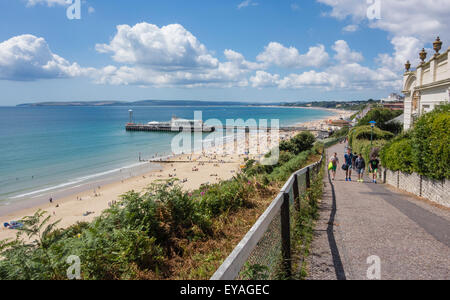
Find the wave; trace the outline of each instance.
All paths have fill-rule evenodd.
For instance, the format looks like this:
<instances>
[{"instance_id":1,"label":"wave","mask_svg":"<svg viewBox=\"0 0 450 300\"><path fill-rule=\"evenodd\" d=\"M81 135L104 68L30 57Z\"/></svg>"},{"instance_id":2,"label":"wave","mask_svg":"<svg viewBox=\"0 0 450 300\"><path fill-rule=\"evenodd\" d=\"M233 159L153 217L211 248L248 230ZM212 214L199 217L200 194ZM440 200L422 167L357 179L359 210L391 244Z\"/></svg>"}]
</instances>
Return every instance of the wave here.
<instances>
[{"instance_id":1,"label":"wave","mask_svg":"<svg viewBox=\"0 0 450 300\"><path fill-rule=\"evenodd\" d=\"M11 199L16 199L31 196L34 198L45 195L41 193L43 193L51 191L60 189L66 187L74 188L82 185L72 186L74 185L85 182L89 180L125 170L137 167L146 164L145 162L137 163L118 168L106 171L85 176L76 178L73 180L68 182L53 186L25 193L8 198ZM33 196L39 193L40 195Z\"/></svg>"}]
</instances>

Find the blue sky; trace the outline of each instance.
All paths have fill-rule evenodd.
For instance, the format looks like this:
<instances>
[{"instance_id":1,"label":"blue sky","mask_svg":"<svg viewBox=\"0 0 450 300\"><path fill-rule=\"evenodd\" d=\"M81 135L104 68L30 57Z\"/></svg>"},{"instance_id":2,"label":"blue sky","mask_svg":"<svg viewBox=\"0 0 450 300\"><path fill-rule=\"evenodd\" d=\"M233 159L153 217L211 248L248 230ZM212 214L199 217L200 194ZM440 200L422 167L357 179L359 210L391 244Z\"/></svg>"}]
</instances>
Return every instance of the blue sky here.
<instances>
[{"instance_id":1,"label":"blue sky","mask_svg":"<svg viewBox=\"0 0 450 300\"><path fill-rule=\"evenodd\" d=\"M404 0L379 0L380 19L367 19L366 12L370 5L364 0L256 0L252 1L232 0L173 0L157 1L147 0L113 1L99 0L81 1L81 20L69 20L66 15L67 4L62 0L5 0L0 3L0 105L13 105L25 102L52 101L168 99L229 100L264 102L275 101L324 100L350 100L382 97L401 88L402 65L408 59L416 63L418 50L422 47L429 48L436 35L440 34L446 48L450 30L446 21L450 16L450 0L430 0L430 5L414 0L409 1L407 7ZM432 8L437 5L444 5L438 12ZM411 18L418 20L411 25ZM421 9L414 8L420 3Z\"/></svg>"}]
</instances>

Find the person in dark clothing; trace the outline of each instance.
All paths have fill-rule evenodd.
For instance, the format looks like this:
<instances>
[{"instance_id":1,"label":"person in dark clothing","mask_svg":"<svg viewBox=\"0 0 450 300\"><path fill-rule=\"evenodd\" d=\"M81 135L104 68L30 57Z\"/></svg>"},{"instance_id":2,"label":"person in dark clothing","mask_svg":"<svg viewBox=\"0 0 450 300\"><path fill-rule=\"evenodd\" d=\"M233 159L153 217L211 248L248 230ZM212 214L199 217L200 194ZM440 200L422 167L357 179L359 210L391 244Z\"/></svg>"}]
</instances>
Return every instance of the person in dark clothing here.
<instances>
[{"instance_id":1,"label":"person in dark clothing","mask_svg":"<svg viewBox=\"0 0 450 300\"><path fill-rule=\"evenodd\" d=\"M359 154L358 157L355 162L355 166L357 171L358 177L358 182L364 182L363 177L365 169L365 161L361 154Z\"/></svg>"},{"instance_id":2,"label":"person in dark clothing","mask_svg":"<svg viewBox=\"0 0 450 300\"><path fill-rule=\"evenodd\" d=\"M352 166L354 166L353 163L353 155L350 148L349 149L348 147L347 152L344 156L345 164L344 163L346 174L346 181L351 181Z\"/></svg>"},{"instance_id":3,"label":"person in dark clothing","mask_svg":"<svg viewBox=\"0 0 450 300\"><path fill-rule=\"evenodd\" d=\"M372 158L369 162L369 172L373 174L373 183L377 184L377 179L379 164L380 163L378 159L376 157L372 157Z\"/></svg>"},{"instance_id":4,"label":"person in dark clothing","mask_svg":"<svg viewBox=\"0 0 450 300\"><path fill-rule=\"evenodd\" d=\"M358 154L355 152L352 157L352 164L355 169L356 164L355 164L357 157L358 159Z\"/></svg>"}]
</instances>

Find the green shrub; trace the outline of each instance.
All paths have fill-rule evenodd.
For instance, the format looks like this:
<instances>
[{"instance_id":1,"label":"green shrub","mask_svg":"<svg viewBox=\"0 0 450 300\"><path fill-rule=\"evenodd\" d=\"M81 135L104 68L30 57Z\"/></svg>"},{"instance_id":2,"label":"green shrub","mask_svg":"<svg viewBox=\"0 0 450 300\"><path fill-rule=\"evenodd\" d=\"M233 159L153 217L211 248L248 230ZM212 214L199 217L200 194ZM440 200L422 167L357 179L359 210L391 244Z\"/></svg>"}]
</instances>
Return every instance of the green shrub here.
<instances>
[{"instance_id":1,"label":"green shrub","mask_svg":"<svg viewBox=\"0 0 450 300\"><path fill-rule=\"evenodd\" d=\"M313 147L315 141L315 137L309 132L301 132L291 139L290 140L281 142L279 146L280 151L290 152L291 153L295 155L299 154L304 151L309 150Z\"/></svg>"},{"instance_id":2,"label":"green shrub","mask_svg":"<svg viewBox=\"0 0 450 300\"><path fill-rule=\"evenodd\" d=\"M349 132L349 127L344 127L334 132L333 133L330 137L333 138L339 138L347 136Z\"/></svg>"},{"instance_id":3,"label":"green shrub","mask_svg":"<svg viewBox=\"0 0 450 300\"><path fill-rule=\"evenodd\" d=\"M371 126L359 126L352 129L349 134L349 144L352 148L352 152L361 153L366 161L367 164L373 152L378 152L388 141L395 136L390 132L382 130L376 127L373 128L373 139L372 144L370 140L372 134L372 130Z\"/></svg>"},{"instance_id":4,"label":"green shrub","mask_svg":"<svg viewBox=\"0 0 450 300\"><path fill-rule=\"evenodd\" d=\"M211 217L214 217L226 212L235 211L237 208L250 205L249 200L250 196L253 192L253 186L251 181L244 176L239 176L232 180L223 182L219 184L208 185L203 188L199 195L200 199L201 211L205 214Z\"/></svg>"},{"instance_id":5,"label":"green shrub","mask_svg":"<svg viewBox=\"0 0 450 300\"><path fill-rule=\"evenodd\" d=\"M414 168L418 173L431 178L437 179L450 178L450 103L439 107L432 111L421 116L414 126L411 132L412 140L412 152Z\"/></svg>"},{"instance_id":6,"label":"green shrub","mask_svg":"<svg viewBox=\"0 0 450 300\"><path fill-rule=\"evenodd\" d=\"M382 130L391 132L397 134L401 132L403 128L401 124L391 123L386 123L389 121L401 115L404 111L393 111L389 109L383 108L372 108L366 115L366 116L359 120L357 126L363 126L368 125L370 121L376 121L377 123L376 125Z\"/></svg>"},{"instance_id":7,"label":"green shrub","mask_svg":"<svg viewBox=\"0 0 450 300\"><path fill-rule=\"evenodd\" d=\"M396 138L389 142L386 146L381 149L380 155L381 161L384 166L389 169L395 171L399 170L406 173L410 173L414 172L412 153L412 143L411 138L407 135L403 135Z\"/></svg>"},{"instance_id":8,"label":"green shrub","mask_svg":"<svg viewBox=\"0 0 450 300\"><path fill-rule=\"evenodd\" d=\"M351 130L349 136L349 143L352 144L355 139L362 140L371 140L371 136L374 140L389 140L393 138L394 134L390 132L381 130L381 129L375 126L373 129L373 134L371 126L367 125L368 126L358 126Z\"/></svg>"},{"instance_id":9,"label":"green shrub","mask_svg":"<svg viewBox=\"0 0 450 300\"><path fill-rule=\"evenodd\" d=\"M439 107L432 111L421 116L414 126L409 132L394 139L383 148L381 152L381 156L383 165L392 170L399 170L409 173L416 172L427 177L440 180L446 178L450 178L450 170L448 166L450 165L450 105L446 104Z\"/></svg>"},{"instance_id":10,"label":"green shrub","mask_svg":"<svg viewBox=\"0 0 450 300\"><path fill-rule=\"evenodd\" d=\"M273 172L268 175L268 179L271 181L280 182L286 181L291 175L294 172L300 169L307 161L309 157L312 152L310 151L305 151L300 154L294 157L283 165L279 166L273 170Z\"/></svg>"}]
</instances>

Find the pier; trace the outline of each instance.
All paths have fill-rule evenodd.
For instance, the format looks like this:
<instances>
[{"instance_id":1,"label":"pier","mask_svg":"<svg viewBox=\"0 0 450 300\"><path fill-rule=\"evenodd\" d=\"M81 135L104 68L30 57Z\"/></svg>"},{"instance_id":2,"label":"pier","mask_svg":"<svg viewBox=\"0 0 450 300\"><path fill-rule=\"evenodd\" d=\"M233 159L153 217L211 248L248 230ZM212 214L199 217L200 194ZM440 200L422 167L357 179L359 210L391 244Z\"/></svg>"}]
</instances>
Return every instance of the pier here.
<instances>
[{"instance_id":1,"label":"pier","mask_svg":"<svg viewBox=\"0 0 450 300\"><path fill-rule=\"evenodd\" d=\"M214 127L204 126L200 127L194 126L182 126L178 127L172 126L169 124L141 124L129 123L127 124L126 125L126 131L135 131L158 132L181 132L185 131L198 132L214 132L215 128Z\"/></svg>"},{"instance_id":2,"label":"pier","mask_svg":"<svg viewBox=\"0 0 450 300\"><path fill-rule=\"evenodd\" d=\"M184 131L199 132L213 132L217 130L227 130L244 131L248 132L253 131L268 131L275 130L270 127L258 128L260 127L236 126L208 126L198 127L194 126L188 127L175 127L168 125L154 124L142 124L128 123L126 126L126 131L143 131L152 132L156 131L167 132L180 132ZM317 132L323 135L328 135L329 132L321 129L317 129L304 127L292 126L287 126L283 127L279 127L278 131L289 132L306 131Z\"/></svg>"}]
</instances>

